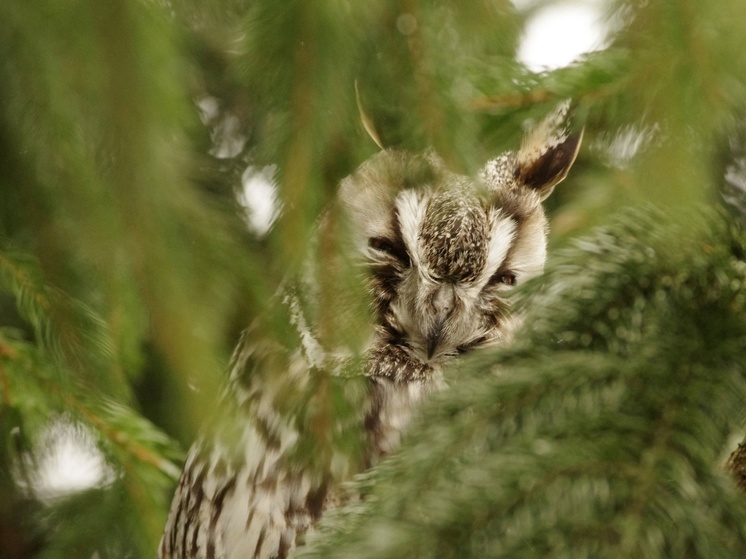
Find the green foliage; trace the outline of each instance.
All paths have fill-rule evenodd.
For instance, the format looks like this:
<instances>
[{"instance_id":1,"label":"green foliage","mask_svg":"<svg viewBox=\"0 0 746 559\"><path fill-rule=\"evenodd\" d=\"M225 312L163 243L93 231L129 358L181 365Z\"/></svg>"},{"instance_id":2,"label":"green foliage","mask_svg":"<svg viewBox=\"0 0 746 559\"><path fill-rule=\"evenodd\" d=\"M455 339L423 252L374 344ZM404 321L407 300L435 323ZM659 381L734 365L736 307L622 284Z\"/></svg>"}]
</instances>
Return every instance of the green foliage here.
<instances>
[{"instance_id":1,"label":"green foliage","mask_svg":"<svg viewBox=\"0 0 746 559\"><path fill-rule=\"evenodd\" d=\"M355 514L339 514L345 529L313 552L362 557L404 554L617 556L733 556L743 549L743 510L718 468L743 415L742 237L709 211L728 167L736 192L744 166L738 137L746 94L746 41L740 0L612 1L607 16L616 32L609 47L557 71L532 73L514 58L525 20L538 3L523 13L507 0L442 1L252 0L42 0L0 4L0 411L0 554L4 557L152 557L182 454L172 437L188 443L209 412L239 330L264 318L248 335L292 349L288 318L271 294L308 254L319 278L314 296L302 301L326 346L357 344L367 315L357 270L335 260L339 240L333 210L319 236L309 234L342 177L376 150L360 122L356 85L365 112L386 146L438 150L454 169L472 172L491 156L515 144L526 124L570 96L587 137L576 169L551 200L555 245L608 220L621 206L652 202L665 213L626 212L615 225L559 257L529 304L524 344L504 353L476 358L454 372L454 390L432 405L407 450L372 476L378 485ZM34 491L35 464L44 457L44 432L61 421L90 433L115 476L90 490L50 500ZM306 386L297 386L271 368L263 372L276 389L288 389L287 412L320 441L335 439L351 455L360 447L332 420L353 410L360 388L319 370ZM249 232L237 197L244 172L271 166L282 204L281 219L265 236ZM624 152L624 137L643 148Z\"/></svg>"},{"instance_id":2,"label":"green foliage","mask_svg":"<svg viewBox=\"0 0 746 559\"><path fill-rule=\"evenodd\" d=\"M305 556L326 557L736 557L746 552L746 509L722 465L734 436L742 429L746 397L745 242L743 232L729 227L722 214L691 217L686 228L660 226L664 215L635 213L581 241L554 259L526 310L526 323L521 341L507 351L476 356L451 373L452 388L429 406L402 451L352 487L366 495L365 502L331 516Z\"/></svg>"},{"instance_id":3,"label":"green foliage","mask_svg":"<svg viewBox=\"0 0 746 559\"><path fill-rule=\"evenodd\" d=\"M70 369L56 363L46 347L24 341L12 330L0 330L0 347L3 408L2 419L6 421L6 441L15 443L4 448L15 465L8 465L7 473L18 472L19 479L25 480L26 491L33 491L37 482L35 451L40 451L40 460L48 448L39 447L38 437L52 421L71 421L87 427L94 435L99 449L116 470L117 480L112 487L94 491L94 495L112 492L118 497L104 496L106 514L97 510L99 500L74 497L72 502L89 503L89 509L62 501L53 504L63 511L77 510L79 516L41 509L41 528L52 533L62 532L70 546L77 546L76 542L91 539L89 523L83 520L88 514L102 523L106 517L111 526L117 525L118 514L128 516L126 521L121 527L124 544L133 539L142 543L141 553L145 557L148 543L158 537L163 523L167 491L180 472L171 461L181 456L172 441L140 414L95 389L85 388L73 378ZM49 557L65 556L53 551L66 545L52 538ZM6 498L13 498L15 491L10 491ZM48 514L52 520L44 520Z\"/></svg>"}]
</instances>

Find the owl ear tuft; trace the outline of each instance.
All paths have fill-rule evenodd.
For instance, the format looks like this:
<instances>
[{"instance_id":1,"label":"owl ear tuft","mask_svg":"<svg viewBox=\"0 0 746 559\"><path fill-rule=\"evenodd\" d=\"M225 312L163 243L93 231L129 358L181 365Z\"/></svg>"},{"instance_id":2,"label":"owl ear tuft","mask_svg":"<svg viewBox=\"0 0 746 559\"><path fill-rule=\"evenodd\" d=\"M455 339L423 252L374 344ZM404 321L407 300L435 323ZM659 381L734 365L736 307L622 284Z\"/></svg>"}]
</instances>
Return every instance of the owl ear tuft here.
<instances>
[{"instance_id":1,"label":"owl ear tuft","mask_svg":"<svg viewBox=\"0 0 746 559\"><path fill-rule=\"evenodd\" d=\"M517 156L516 176L521 183L537 191L543 201L551 194L555 186L565 178L577 156L583 135L582 129L578 132L571 132L569 125L570 103L568 100L551 113L528 133L524 139Z\"/></svg>"}]
</instances>

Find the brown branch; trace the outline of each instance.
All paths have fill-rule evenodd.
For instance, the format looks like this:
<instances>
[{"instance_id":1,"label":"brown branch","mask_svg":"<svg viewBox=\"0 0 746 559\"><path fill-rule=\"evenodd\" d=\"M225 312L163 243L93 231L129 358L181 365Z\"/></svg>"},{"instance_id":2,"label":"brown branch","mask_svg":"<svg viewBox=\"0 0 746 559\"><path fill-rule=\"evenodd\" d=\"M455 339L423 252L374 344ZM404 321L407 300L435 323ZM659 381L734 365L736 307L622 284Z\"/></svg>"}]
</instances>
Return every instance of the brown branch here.
<instances>
[{"instance_id":1,"label":"brown branch","mask_svg":"<svg viewBox=\"0 0 746 559\"><path fill-rule=\"evenodd\" d=\"M24 273L13 261L0 252L0 264L7 270L17 283L25 289L33 294L33 298L42 309L49 311L51 307L51 301L43 292L37 289L33 281L29 278L28 274Z\"/></svg>"},{"instance_id":2,"label":"brown branch","mask_svg":"<svg viewBox=\"0 0 746 559\"><path fill-rule=\"evenodd\" d=\"M76 327L59 327L59 323L64 322L72 312L73 302L71 298L62 291L42 284L38 285L34 278L27 273L12 260L0 252L0 264L20 287L20 290L29 293L44 316L43 322L53 327L56 337L59 341L61 351L69 366L74 369L80 369L83 373L86 368L80 353L84 343ZM43 326L21 312L22 317L36 330L43 329ZM58 295L58 300L49 295ZM13 292L18 291L12 288Z\"/></svg>"},{"instance_id":3,"label":"brown branch","mask_svg":"<svg viewBox=\"0 0 746 559\"><path fill-rule=\"evenodd\" d=\"M428 55L428 46L422 32L422 19L417 0L402 0L404 10L414 17L417 24L408 37L407 45L414 72L414 79L416 91L419 99L418 108L426 132L437 151L447 160L453 159L452 154L452 147L449 141L449 135L446 131L444 123L442 106L436 97L437 86L435 82L432 62Z\"/></svg>"},{"instance_id":4,"label":"brown branch","mask_svg":"<svg viewBox=\"0 0 746 559\"><path fill-rule=\"evenodd\" d=\"M169 461L152 452L147 448L134 441L124 432L118 429L96 414L76 398L60 388L57 384L50 380L41 378L42 383L62 398L64 402L84 417L110 440L115 443L127 453L132 455L139 461L155 467L170 477L177 478L180 471Z\"/></svg>"},{"instance_id":5,"label":"brown branch","mask_svg":"<svg viewBox=\"0 0 746 559\"><path fill-rule=\"evenodd\" d=\"M714 62L702 38L702 21L694 12L691 2L684 1L679 4L682 17L678 20L687 41L686 45L689 56L688 58L691 62L699 83L702 87L707 102L713 107L721 106L724 96L721 89L717 84L717 79L713 77Z\"/></svg>"},{"instance_id":6,"label":"brown branch","mask_svg":"<svg viewBox=\"0 0 746 559\"><path fill-rule=\"evenodd\" d=\"M13 359L17 356L17 352L11 345L4 343L3 337L0 337L0 386L2 389L2 399L4 407L10 407L12 400L10 393L10 384L3 366L3 358Z\"/></svg>"},{"instance_id":7,"label":"brown branch","mask_svg":"<svg viewBox=\"0 0 746 559\"><path fill-rule=\"evenodd\" d=\"M513 93L504 95L475 97L468 104L469 109L476 111L496 111L519 108L563 99L555 92L545 89L539 89L520 93ZM594 102L618 95L623 88L620 84L609 84L573 98L577 101L581 100Z\"/></svg>"},{"instance_id":8,"label":"brown branch","mask_svg":"<svg viewBox=\"0 0 746 559\"><path fill-rule=\"evenodd\" d=\"M547 90L535 90L524 93L515 93L502 96L495 96L479 97L472 100L469 104L469 109L480 111L488 111L515 108L547 102L557 95Z\"/></svg>"}]
</instances>

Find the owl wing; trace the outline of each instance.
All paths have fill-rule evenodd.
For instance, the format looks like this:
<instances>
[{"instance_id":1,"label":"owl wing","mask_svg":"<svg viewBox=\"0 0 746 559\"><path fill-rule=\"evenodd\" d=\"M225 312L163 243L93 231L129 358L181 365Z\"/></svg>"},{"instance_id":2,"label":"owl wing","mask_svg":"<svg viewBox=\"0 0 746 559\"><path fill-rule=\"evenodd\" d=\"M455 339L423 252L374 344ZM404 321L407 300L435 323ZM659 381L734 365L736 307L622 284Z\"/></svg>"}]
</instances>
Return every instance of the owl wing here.
<instances>
[{"instance_id":1,"label":"owl wing","mask_svg":"<svg viewBox=\"0 0 746 559\"><path fill-rule=\"evenodd\" d=\"M339 455L333 455L323 443L313 448L320 433L314 433L313 410L319 407L314 403L316 369L320 350L307 328L296 320L297 344L288 349L272 342L257 342L255 335L244 335L234 355L229 385L219 402L219 416L191 448L178 484L159 549L159 559L263 559L287 557L290 550L303 540L305 534L328 504L328 488L348 472L348 465L340 465Z\"/></svg>"}]
</instances>

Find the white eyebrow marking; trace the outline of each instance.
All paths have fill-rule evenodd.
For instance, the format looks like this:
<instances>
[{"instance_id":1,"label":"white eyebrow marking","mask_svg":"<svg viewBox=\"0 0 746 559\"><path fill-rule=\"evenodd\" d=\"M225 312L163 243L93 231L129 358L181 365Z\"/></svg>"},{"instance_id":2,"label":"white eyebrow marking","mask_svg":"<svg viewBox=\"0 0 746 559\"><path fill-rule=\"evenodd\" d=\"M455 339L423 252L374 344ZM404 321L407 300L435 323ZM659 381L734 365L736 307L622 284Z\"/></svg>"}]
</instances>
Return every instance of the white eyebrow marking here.
<instances>
[{"instance_id":1,"label":"white eyebrow marking","mask_svg":"<svg viewBox=\"0 0 746 559\"><path fill-rule=\"evenodd\" d=\"M395 206L400 225L402 238L409 253L413 266L421 269L421 260L418 248L418 242L420 231L425 214L427 205L427 196L420 197L416 192L409 190L405 190L398 195L395 202Z\"/></svg>"},{"instance_id":2,"label":"white eyebrow marking","mask_svg":"<svg viewBox=\"0 0 746 559\"><path fill-rule=\"evenodd\" d=\"M514 241L516 230L516 224L514 220L507 216L502 216L500 210L492 208L488 212L488 221L491 225L490 230L490 235L485 266L477 282L480 286L485 284L496 271L505 259Z\"/></svg>"}]
</instances>

